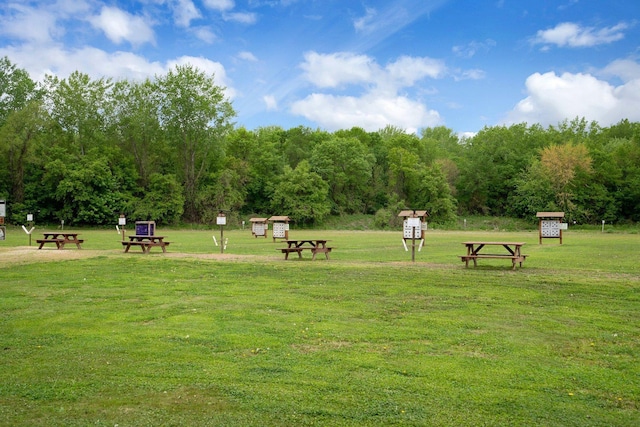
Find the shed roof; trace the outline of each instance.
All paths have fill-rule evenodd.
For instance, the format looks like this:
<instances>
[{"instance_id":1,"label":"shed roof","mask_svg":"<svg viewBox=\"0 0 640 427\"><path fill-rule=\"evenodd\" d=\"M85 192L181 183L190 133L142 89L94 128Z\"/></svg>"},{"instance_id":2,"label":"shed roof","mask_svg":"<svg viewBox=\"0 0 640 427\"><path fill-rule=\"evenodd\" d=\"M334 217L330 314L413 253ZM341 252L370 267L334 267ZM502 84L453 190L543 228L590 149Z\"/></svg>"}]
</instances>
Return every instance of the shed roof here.
<instances>
[{"instance_id":1,"label":"shed roof","mask_svg":"<svg viewBox=\"0 0 640 427\"><path fill-rule=\"evenodd\" d=\"M269 220L266 218L250 218L249 221L252 222L266 222Z\"/></svg>"},{"instance_id":2,"label":"shed roof","mask_svg":"<svg viewBox=\"0 0 640 427\"><path fill-rule=\"evenodd\" d=\"M272 221L288 221L291 219L287 216L272 216L267 220Z\"/></svg>"},{"instance_id":3,"label":"shed roof","mask_svg":"<svg viewBox=\"0 0 640 427\"><path fill-rule=\"evenodd\" d=\"M539 218L563 218L565 214L563 213L565 212L537 212L536 216Z\"/></svg>"},{"instance_id":4,"label":"shed roof","mask_svg":"<svg viewBox=\"0 0 640 427\"><path fill-rule=\"evenodd\" d=\"M411 217L414 215L414 211L417 217L421 217L428 216L428 212L425 210L403 210L397 215L400 217Z\"/></svg>"}]
</instances>

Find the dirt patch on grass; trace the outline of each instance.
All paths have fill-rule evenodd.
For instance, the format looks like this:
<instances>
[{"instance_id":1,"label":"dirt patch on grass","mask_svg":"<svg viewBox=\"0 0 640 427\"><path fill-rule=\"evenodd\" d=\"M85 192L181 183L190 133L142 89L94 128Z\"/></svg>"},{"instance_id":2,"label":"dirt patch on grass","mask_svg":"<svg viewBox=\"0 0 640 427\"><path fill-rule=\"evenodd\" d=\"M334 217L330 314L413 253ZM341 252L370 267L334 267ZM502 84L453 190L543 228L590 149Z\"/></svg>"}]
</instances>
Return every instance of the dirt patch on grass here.
<instances>
[{"instance_id":1,"label":"dirt patch on grass","mask_svg":"<svg viewBox=\"0 0 640 427\"><path fill-rule=\"evenodd\" d=\"M138 251L126 254L121 250L106 250L68 249L45 248L39 249L35 246L18 246L20 247L0 248L0 267L11 265L61 261L91 258L101 256L125 256L129 257L142 256L164 256L170 258L180 258L184 259L189 258L215 260L248 260L259 258L253 255L221 254L183 253L177 253L171 252L163 253L159 250L153 251L149 254L144 254Z\"/></svg>"}]
</instances>

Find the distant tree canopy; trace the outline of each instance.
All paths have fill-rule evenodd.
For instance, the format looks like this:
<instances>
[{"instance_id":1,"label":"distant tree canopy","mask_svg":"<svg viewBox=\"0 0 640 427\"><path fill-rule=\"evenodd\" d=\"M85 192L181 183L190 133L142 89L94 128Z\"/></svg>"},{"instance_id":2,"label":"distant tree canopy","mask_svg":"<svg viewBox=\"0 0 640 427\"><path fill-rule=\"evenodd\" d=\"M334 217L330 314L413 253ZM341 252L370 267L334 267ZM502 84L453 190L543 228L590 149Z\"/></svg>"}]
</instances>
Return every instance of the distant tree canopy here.
<instances>
[{"instance_id":1,"label":"distant tree canopy","mask_svg":"<svg viewBox=\"0 0 640 427\"><path fill-rule=\"evenodd\" d=\"M214 77L189 66L178 66L164 75L140 82L93 79L77 71L65 79L49 76L37 83L5 57L0 60L0 199L6 199L9 220L20 224L28 213L34 213L39 222L98 225L115 223L121 213L133 220L155 220L161 223L214 223L219 210L227 211L231 217L254 215L287 215L300 224L314 224L330 215L372 214L385 219L397 208L427 209L433 222L450 222L463 213L534 218L537 211L564 210L571 221L640 221L640 124L623 120L607 129L578 118L549 127L523 124L482 128L475 136L462 139L446 127L424 128L418 136L390 126L372 133L356 127L332 132L300 126L287 130L274 126L250 130L232 125L236 112Z\"/></svg>"}]
</instances>

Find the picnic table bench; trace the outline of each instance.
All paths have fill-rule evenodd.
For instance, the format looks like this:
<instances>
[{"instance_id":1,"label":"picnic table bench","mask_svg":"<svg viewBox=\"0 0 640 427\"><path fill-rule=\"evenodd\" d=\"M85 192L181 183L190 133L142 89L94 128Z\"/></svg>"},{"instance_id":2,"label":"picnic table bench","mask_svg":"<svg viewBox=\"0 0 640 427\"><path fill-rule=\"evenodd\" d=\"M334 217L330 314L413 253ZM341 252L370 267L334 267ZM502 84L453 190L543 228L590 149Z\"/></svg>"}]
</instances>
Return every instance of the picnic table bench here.
<instances>
[{"instance_id":1,"label":"picnic table bench","mask_svg":"<svg viewBox=\"0 0 640 427\"><path fill-rule=\"evenodd\" d=\"M81 249L81 244L85 241L82 239L78 239L79 233L71 232L73 233L59 232L43 232L43 239L37 239L36 241L39 245L38 249L42 249L44 245L48 243L52 243L56 245L57 249L64 249L65 244L70 243L75 244L78 249Z\"/></svg>"},{"instance_id":2,"label":"picnic table bench","mask_svg":"<svg viewBox=\"0 0 640 427\"><path fill-rule=\"evenodd\" d=\"M473 261L475 268L477 265L477 259L481 258L510 259L512 263L512 268L515 269L517 263L521 267L527 256L521 253L521 248L526 243L520 242L497 242L475 241L471 241L462 243L467 247L467 254L460 256L461 261L465 262L465 266L469 267L469 261ZM492 254L490 253L481 253L481 250L486 247L502 247L506 249L507 253Z\"/></svg>"},{"instance_id":3,"label":"picnic table bench","mask_svg":"<svg viewBox=\"0 0 640 427\"><path fill-rule=\"evenodd\" d=\"M329 259L329 255L333 248L325 245L330 240L318 239L304 239L302 240L286 240L288 247L286 248L278 248L278 250L285 254L285 260L287 260L290 253L297 253L299 258L302 258L302 250L310 250L312 253L312 260L315 260L318 253L324 253L326 258Z\"/></svg>"},{"instance_id":4,"label":"picnic table bench","mask_svg":"<svg viewBox=\"0 0 640 427\"><path fill-rule=\"evenodd\" d=\"M135 235L129 235L129 241L122 241L122 244L125 248L124 252L127 253L132 246L140 246L143 253L149 253L152 247L161 247L163 252L166 252L166 247L171 243L164 240L164 236Z\"/></svg>"}]
</instances>

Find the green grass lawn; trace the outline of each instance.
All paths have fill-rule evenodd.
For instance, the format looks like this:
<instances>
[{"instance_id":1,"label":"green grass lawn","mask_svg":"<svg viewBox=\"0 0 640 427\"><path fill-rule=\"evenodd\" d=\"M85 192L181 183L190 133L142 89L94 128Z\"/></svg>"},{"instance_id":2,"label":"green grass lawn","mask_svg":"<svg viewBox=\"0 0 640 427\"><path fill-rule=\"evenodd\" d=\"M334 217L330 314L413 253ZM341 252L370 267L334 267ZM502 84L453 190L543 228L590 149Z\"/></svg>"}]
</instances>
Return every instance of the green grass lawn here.
<instances>
[{"instance_id":1,"label":"green grass lawn","mask_svg":"<svg viewBox=\"0 0 640 427\"><path fill-rule=\"evenodd\" d=\"M427 231L426 244L413 263L401 243L401 232L292 230L291 238L329 238L334 249L328 262L324 257L285 260L272 239L252 238L248 230L224 230L229 243L223 256L211 237L220 240L220 231L157 230L172 242L166 255L156 248L146 255L134 250L124 255L116 230L80 230L84 249L34 249L21 229L14 229L0 245L0 425L93 426L341 426L422 425L640 426L640 279L638 234L567 231L562 246L554 239L538 244L537 232ZM514 271L507 260L479 260L477 268L465 268L458 256L464 254L463 240L523 240L527 261Z\"/></svg>"}]
</instances>

